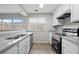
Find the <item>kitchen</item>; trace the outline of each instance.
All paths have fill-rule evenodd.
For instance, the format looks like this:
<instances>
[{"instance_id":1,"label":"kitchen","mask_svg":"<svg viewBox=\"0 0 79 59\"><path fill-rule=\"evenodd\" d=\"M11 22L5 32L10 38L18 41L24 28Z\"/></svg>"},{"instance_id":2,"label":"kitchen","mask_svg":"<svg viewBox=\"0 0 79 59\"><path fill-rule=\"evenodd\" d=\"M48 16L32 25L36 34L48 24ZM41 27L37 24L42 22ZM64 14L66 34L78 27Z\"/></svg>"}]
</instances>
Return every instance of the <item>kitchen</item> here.
<instances>
[{"instance_id":1,"label":"kitchen","mask_svg":"<svg viewBox=\"0 0 79 59\"><path fill-rule=\"evenodd\" d=\"M79 15L78 17L79 13L78 11L79 9L79 4L0 4L0 54L79 54L79 43L78 39L79 33Z\"/></svg>"}]
</instances>

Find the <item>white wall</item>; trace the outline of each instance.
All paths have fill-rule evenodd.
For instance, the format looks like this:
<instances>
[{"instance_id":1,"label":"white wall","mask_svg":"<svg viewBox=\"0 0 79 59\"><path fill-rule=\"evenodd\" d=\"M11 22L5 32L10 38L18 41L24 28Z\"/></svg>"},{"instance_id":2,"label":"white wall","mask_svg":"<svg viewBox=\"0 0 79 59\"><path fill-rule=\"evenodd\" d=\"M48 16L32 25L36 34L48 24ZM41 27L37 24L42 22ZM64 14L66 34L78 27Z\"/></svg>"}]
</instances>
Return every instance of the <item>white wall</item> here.
<instances>
[{"instance_id":1,"label":"white wall","mask_svg":"<svg viewBox=\"0 0 79 59\"><path fill-rule=\"evenodd\" d=\"M51 30L52 26L51 23L52 25L52 16L53 15L49 14L45 13L47 14L31 14L27 15L30 17L28 18L33 17L39 18L44 17L46 18L46 24L45 22L47 31L41 32L42 31L38 32L34 32L34 34L33 38L34 36L33 40L34 38L33 42L36 43L49 43L49 41L48 30Z\"/></svg>"},{"instance_id":2,"label":"white wall","mask_svg":"<svg viewBox=\"0 0 79 59\"><path fill-rule=\"evenodd\" d=\"M28 14L28 18L33 17L39 18L44 17L46 18L46 27L47 31L50 30L51 30L52 26L52 14L48 13L38 14L40 13L36 14Z\"/></svg>"}]
</instances>

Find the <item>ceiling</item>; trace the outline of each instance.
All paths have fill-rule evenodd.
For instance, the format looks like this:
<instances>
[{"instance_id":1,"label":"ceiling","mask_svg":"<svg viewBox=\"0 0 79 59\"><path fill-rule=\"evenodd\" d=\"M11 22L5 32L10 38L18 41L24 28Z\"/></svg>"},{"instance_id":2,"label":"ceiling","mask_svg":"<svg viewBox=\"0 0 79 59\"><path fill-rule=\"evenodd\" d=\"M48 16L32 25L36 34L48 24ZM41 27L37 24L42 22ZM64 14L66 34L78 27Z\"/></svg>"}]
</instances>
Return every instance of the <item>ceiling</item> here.
<instances>
[{"instance_id":1,"label":"ceiling","mask_svg":"<svg viewBox=\"0 0 79 59\"><path fill-rule=\"evenodd\" d=\"M0 13L18 13L17 10L16 5L10 4L0 4Z\"/></svg>"},{"instance_id":2,"label":"ceiling","mask_svg":"<svg viewBox=\"0 0 79 59\"><path fill-rule=\"evenodd\" d=\"M26 5L22 5L28 14L29 13L52 13L58 5L54 4L46 4L45 3L44 8L39 8L39 4L28 4L30 5L26 4L28 5L24 4ZM39 11L34 11L34 10L38 10Z\"/></svg>"},{"instance_id":3,"label":"ceiling","mask_svg":"<svg viewBox=\"0 0 79 59\"><path fill-rule=\"evenodd\" d=\"M39 4L20 4L22 5L14 4L0 4L0 11L1 15L3 13L17 13L24 14L24 15L28 13L53 13L55 9L60 5L56 4L44 4L44 8L39 8ZM39 11L34 11L34 10L38 10Z\"/></svg>"}]
</instances>

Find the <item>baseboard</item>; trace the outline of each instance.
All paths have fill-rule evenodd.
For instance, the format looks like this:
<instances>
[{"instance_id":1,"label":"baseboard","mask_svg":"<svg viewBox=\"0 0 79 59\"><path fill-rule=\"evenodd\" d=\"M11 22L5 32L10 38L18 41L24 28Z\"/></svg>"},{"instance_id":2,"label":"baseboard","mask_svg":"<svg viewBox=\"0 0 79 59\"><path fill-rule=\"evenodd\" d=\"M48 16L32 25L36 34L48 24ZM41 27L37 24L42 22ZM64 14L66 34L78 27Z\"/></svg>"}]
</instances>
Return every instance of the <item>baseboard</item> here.
<instances>
[{"instance_id":1,"label":"baseboard","mask_svg":"<svg viewBox=\"0 0 79 59\"><path fill-rule=\"evenodd\" d=\"M35 43L50 43L48 42L32 42Z\"/></svg>"}]
</instances>

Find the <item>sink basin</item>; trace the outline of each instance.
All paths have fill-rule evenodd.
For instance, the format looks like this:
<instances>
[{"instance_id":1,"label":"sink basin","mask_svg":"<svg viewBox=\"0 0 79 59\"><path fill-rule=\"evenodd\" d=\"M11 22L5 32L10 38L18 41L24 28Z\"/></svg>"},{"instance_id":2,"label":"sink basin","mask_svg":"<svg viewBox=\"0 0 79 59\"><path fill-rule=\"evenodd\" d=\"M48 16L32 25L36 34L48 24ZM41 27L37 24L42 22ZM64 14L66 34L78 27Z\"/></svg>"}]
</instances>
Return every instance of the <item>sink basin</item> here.
<instances>
[{"instance_id":1,"label":"sink basin","mask_svg":"<svg viewBox=\"0 0 79 59\"><path fill-rule=\"evenodd\" d=\"M19 39L21 37L8 37L10 38L5 38L8 40Z\"/></svg>"},{"instance_id":2,"label":"sink basin","mask_svg":"<svg viewBox=\"0 0 79 59\"><path fill-rule=\"evenodd\" d=\"M28 34L20 34L14 37L10 37L6 38L8 40L19 39L19 38L24 36Z\"/></svg>"},{"instance_id":3,"label":"sink basin","mask_svg":"<svg viewBox=\"0 0 79 59\"><path fill-rule=\"evenodd\" d=\"M28 34L20 34L16 36L21 37L26 35Z\"/></svg>"}]
</instances>

